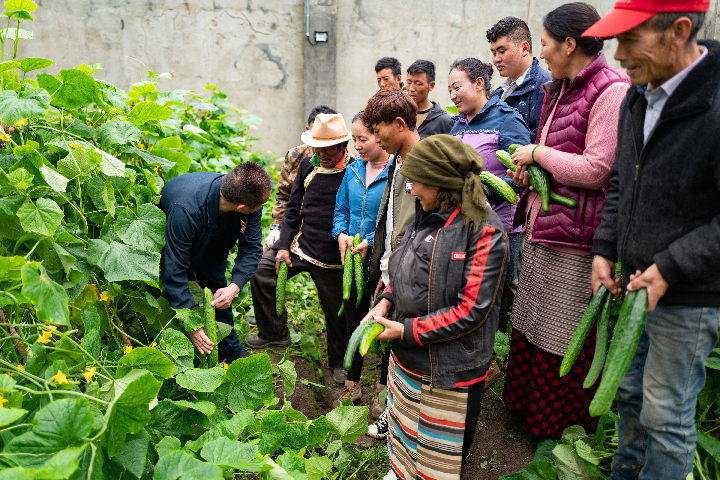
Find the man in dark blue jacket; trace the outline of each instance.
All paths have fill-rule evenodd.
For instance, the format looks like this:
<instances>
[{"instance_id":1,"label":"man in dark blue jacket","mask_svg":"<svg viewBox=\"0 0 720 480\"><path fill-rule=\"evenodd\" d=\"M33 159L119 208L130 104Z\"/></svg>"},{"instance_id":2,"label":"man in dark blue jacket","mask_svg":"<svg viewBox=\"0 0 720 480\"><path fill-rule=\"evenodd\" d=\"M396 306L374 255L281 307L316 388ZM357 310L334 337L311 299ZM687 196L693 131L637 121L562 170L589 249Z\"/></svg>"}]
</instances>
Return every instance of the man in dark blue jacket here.
<instances>
[{"instance_id":1,"label":"man in dark blue jacket","mask_svg":"<svg viewBox=\"0 0 720 480\"><path fill-rule=\"evenodd\" d=\"M550 73L541 68L537 59L532 56L531 35L527 24L519 18L509 16L501 20L486 32L487 38L490 44L494 64L501 76L506 77L506 81L491 94L516 109L522 116L531 131L531 142L535 144L540 116L544 95L543 84L551 80Z\"/></svg>"},{"instance_id":2,"label":"man in dark blue jacket","mask_svg":"<svg viewBox=\"0 0 720 480\"><path fill-rule=\"evenodd\" d=\"M201 287L207 287L215 294L212 304L216 309L216 320L233 326L232 300L255 273L262 254L262 207L272 191L273 183L263 166L247 161L237 166L226 175L209 172L199 172L182 175L168 182L163 189L159 206L166 213L167 223L165 238L166 244L161 253L161 267L162 281L170 304L174 309L193 308L196 304L189 288L189 281L196 279ZM228 363L247 355L234 330L218 346L219 359ZM189 333L190 338L200 353L211 353L213 345L202 327ZM238 249L230 285L226 284L225 270L229 252L236 244Z\"/></svg>"}]
</instances>

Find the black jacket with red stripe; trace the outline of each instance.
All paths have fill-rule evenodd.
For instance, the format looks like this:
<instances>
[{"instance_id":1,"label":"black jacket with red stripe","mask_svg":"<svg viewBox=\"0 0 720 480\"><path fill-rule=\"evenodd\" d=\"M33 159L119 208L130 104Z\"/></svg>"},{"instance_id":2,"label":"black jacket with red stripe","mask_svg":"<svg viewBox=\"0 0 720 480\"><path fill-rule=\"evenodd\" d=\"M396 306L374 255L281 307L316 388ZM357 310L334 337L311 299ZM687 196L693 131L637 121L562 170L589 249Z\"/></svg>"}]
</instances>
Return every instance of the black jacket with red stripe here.
<instances>
[{"instance_id":1,"label":"black jacket with red stripe","mask_svg":"<svg viewBox=\"0 0 720 480\"><path fill-rule=\"evenodd\" d=\"M380 298L386 298L393 303L392 319L405 325L405 339L392 341L392 351L398 361L408 369L431 376L431 386L438 388L450 388L467 386L482 380L490 364L499 314L501 288L505 273L508 248L508 240L499 217L491 211L489 220L482 223L476 233L472 224L466 229L458 209L453 208L429 214L423 212L418 204L415 220L390 258L389 265L390 284Z\"/></svg>"}]
</instances>

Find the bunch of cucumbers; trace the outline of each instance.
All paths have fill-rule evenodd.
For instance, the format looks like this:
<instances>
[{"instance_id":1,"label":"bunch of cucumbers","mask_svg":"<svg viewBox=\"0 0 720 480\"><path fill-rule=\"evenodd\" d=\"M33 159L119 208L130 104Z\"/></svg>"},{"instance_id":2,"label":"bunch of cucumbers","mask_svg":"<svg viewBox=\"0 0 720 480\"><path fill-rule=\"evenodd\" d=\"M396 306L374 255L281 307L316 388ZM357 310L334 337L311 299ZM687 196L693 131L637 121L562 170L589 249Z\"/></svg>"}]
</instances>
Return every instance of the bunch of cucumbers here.
<instances>
[{"instance_id":1,"label":"bunch of cucumbers","mask_svg":"<svg viewBox=\"0 0 720 480\"><path fill-rule=\"evenodd\" d=\"M385 327L381 324L374 320L369 320L359 325L350 338L344 358L343 368L348 371L351 368L355 350L358 350L362 356L366 355L374 339L385 330Z\"/></svg>"},{"instance_id":2,"label":"bunch of cucumbers","mask_svg":"<svg viewBox=\"0 0 720 480\"><path fill-rule=\"evenodd\" d=\"M359 307L366 288L363 266L363 261L361 253L352 254L351 249L347 246L344 258L343 283L343 300L350 300L352 282L354 276L357 292L356 307ZM361 237L359 232L353 238L353 249L358 247L361 242ZM344 311L344 303L338 313L339 317Z\"/></svg>"},{"instance_id":3,"label":"bunch of cucumbers","mask_svg":"<svg viewBox=\"0 0 720 480\"><path fill-rule=\"evenodd\" d=\"M530 184L540 195L542 208L544 212L549 212L549 202L552 201L570 208L575 208L577 204L576 200L555 193L550 187L549 179L545 170L537 164L533 163L527 167ZM511 156L521 145L517 144L509 145L508 151L496 150L496 156L503 165L512 171L516 171L517 167L512 161Z\"/></svg>"},{"instance_id":4,"label":"bunch of cucumbers","mask_svg":"<svg viewBox=\"0 0 720 480\"><path fill-rule=\"evenodd\" d=\"M563 376L569 373L577 358L591 329L599 315L595 353L589 372L583 384L584 389L590 388L596 381L601 371L605 366L603 377L589 408L590 416L600 416L607 412L623 379L627 372L638 345L644 327L648 304L647 290L643 288L629 292L624 299L608 350L607 351L612 294L602 285L591 300L576 330L560 368L560 375Z\"/></svg>"}]
</instances>

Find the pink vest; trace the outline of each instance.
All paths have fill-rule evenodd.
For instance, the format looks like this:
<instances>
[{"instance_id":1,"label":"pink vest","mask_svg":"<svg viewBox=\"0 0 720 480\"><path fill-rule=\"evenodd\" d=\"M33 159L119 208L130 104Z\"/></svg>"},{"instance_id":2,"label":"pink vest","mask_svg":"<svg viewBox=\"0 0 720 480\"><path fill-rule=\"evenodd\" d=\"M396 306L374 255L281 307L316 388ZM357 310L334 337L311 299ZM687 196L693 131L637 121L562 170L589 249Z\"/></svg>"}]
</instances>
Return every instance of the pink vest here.
<instances>
[{"instance_id":1,"label":"pink vest","mask_svg":"<svg viewBox=\"0 0 720 480\"><path fill-rule=\"evenodd\" d=\"M618 82L629 83L629 77L623 72L608 65L604 55L600 52L592 62L579 73L570 83L561 99L558 101L564 80L554 80L544 85L545 95L538 130L538 137L557 102L557 107L544 144L559 151L575 154L582 154L585 149L585 141L590 113L596 100L607 87ZM588 250L592 247L594 233L600 222L600 217L607 189L595 190L566 186L555 180L552 174L548 172L551 187L556 193L577 200L577 208L569 208L550 201L549 212L540 211L534 225L532 236L534 242L555 244ZM524 216L527 194L515 212Z\"/></svg>"}]
</instances>

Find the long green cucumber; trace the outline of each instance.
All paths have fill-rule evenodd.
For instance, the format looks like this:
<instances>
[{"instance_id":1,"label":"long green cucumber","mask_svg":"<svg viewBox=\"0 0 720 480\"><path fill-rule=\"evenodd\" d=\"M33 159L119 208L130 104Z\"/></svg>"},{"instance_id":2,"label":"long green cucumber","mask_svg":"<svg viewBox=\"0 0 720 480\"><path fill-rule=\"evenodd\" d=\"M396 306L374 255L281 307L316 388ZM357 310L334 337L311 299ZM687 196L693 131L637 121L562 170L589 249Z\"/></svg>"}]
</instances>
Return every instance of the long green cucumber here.
<instances>
[{"instance_id":1,"label":"long green cucumber","mask_svg":"<svg viewBox=\"0 0 720 480\"><path fill-rule=\"evenodd\" d=\"M344 312L344 303L341 303L341 306L338 312L338 317L340 317Z\"/></svg>"},{"instance_id":2,"label":"long green cucumber","mask_svg":"<svg viewBox=\"0 0 720 480\"><path fill-rule=\"evenodd\" d=\"M607 295L602 309L598 323L596 344L594 357L589 371L583 384L583 389L588 389L595 383L601 372L605 362L608 344L609 326L609 322L612 300L612 295Z\"/></svg>"},{"instance_id":3,"label":"long green cucumber","mask_svg":"<svg viewBox=\"0 0 720 480\"><path fill-rule=\"evenodd\" d=\"M595 322L609 292L602 284L590 301L583 316L580 321L569 345L560 367L560 376L564 376L569 373L577 358L591 329Z\"/></svg>"},{"instance_id":4,"label":"long green cucumber","mask_svg":"<svg viewBox=\"0 0 720 480\"><path fill-rule=\"evenodd\" d=\"M508 152L511 156L517 149L518 148L519 148L523 145L517 144L511 144L508 148Z\"/></svg>"},{"instance_id":5,"label":"long green cucumber","mask_svg":"<svg viewBox=\"0 0 720 480\"><path fill-rule=\"evenodd\" d=\"M365 282L362 256L359 252L353 255L354 267L354 272L357 294L356 307L359 307L365 291ZM357 233L353 239L353 247L357 248L361 242L360 233Z\"/></svg>"},{"instance_id":6,"label":"long green cucumber","mask_svg":"<svg viewBox=\"0 0 720 480\"><path fill-rule=\"evenodd\" d=\"M203 320L205 334L213 344L212 352L207 356L208 364L208 369L216 366L218 362L218 352L217 329L215 318L215 307L211 305L213 298L212 292L206 287L204 291Z\"/></svg>"},{"instance_id":7,"label":"long green cucumber","mask_svg":"<svg viewBox=\"0 0 720 480\"><path fill-rule=\"evenodd\" d=\"M589 408L590 416L601 416L609 410L616 393L629 368L636 351L644 328L648 305L647 290L643 288L629 293L624 301L631 305L627 308L623 307L614 332L603 377Z\"/></svg>"},{"instance_id":8,"label":"long green cucumber","mask_svg":"<svg viewBox=\"0 0 720 480\"><path fill-rule=\"evenodd\" d=\"M563 196L558 194L551 189L549 193L550 197L550 200L556 203L560 204L569 208L576 208L577 204L576 200Z\"/></svg>"},{"instance_id":9,"label":"long green cucumber","mask_svg":"<svg viewBox=\"0 0 720 480\"><path fill-rule=\"evenodd\" d=\"M527 169L529 176L530 185L537 191L541 199L541 205L544 212L549 212L550 185L547 173L543 168L538 165L533 163L533 164L528 165Z\"/></svg>"},{"instance_id":10,"label":"long green cucumber","mask_svg":"<svg viewBox=\"0 0 720 480\"><path fill-rule=\"evenodd\" d=\"M498 160L506 167L512 171L515 172L518 166L514 164L509 153L502 150L497 150L495 153Z\"/></svg>"},{"instance_id":11,"label":"long green cucumber","mask_svg":"<svg viewBox=\"0 0 720 480\"><path fill-rule=\"evenodd\" d=\"M281 316L285 306L286 284L288 272L288 267L287 263L283 261L279 267L277 283L276 290L276 315Z\"/></svg>"},{"instance_id":12,"label":"long green cucumber","mask_svg":"<svg viewBox=\"0 0 720 480\"><path fill-rule=\"evenodd\" d=\"M359 352L362 356L366 355L372 343L377 336L385 330L385 328L382 324L375 322L377 321L371 320L375 325L372 326L361 339L359 347Z\"/></svg>"},{"instance_id":13,"label":"long green cucumber","mask_svg":"<svg viewBox=\"0 0 720 480\"><path fill-rule=\"evenodd\" d=\"M489 172L484 171L480 173L480 178L484 186L486 185L493 191L497 193L501 196L508 202L512 204L517 204L517 195L509 185L503 180L497 176Z\"/></svg>"},{"instance_id":14,"label":"long green cucumber","mask_svg":"<svg viewBox=\"0 0 720 480\"><path fill-rule=\"evenodd\" d=\"M370 320L360 324L353 333L348 343L347 349L344 357L344 361L343 365L344 369L349 370L351 367L354 354L358 349L362 339L374 326L378 324L375 320Z\"/></svg>"},{"instance_id":15,"label":"long green cucumber","mask_svg":"<svg viewBox=\"0 0 720 480\"><path fill-rule=\"evenodd\" d=\"M343 300L349 300L351 292L352 279L353 273L353 267L354 265L350 248L346 246L346 250L344 259L343 282Z\"/></svg>"}]
</instances>

